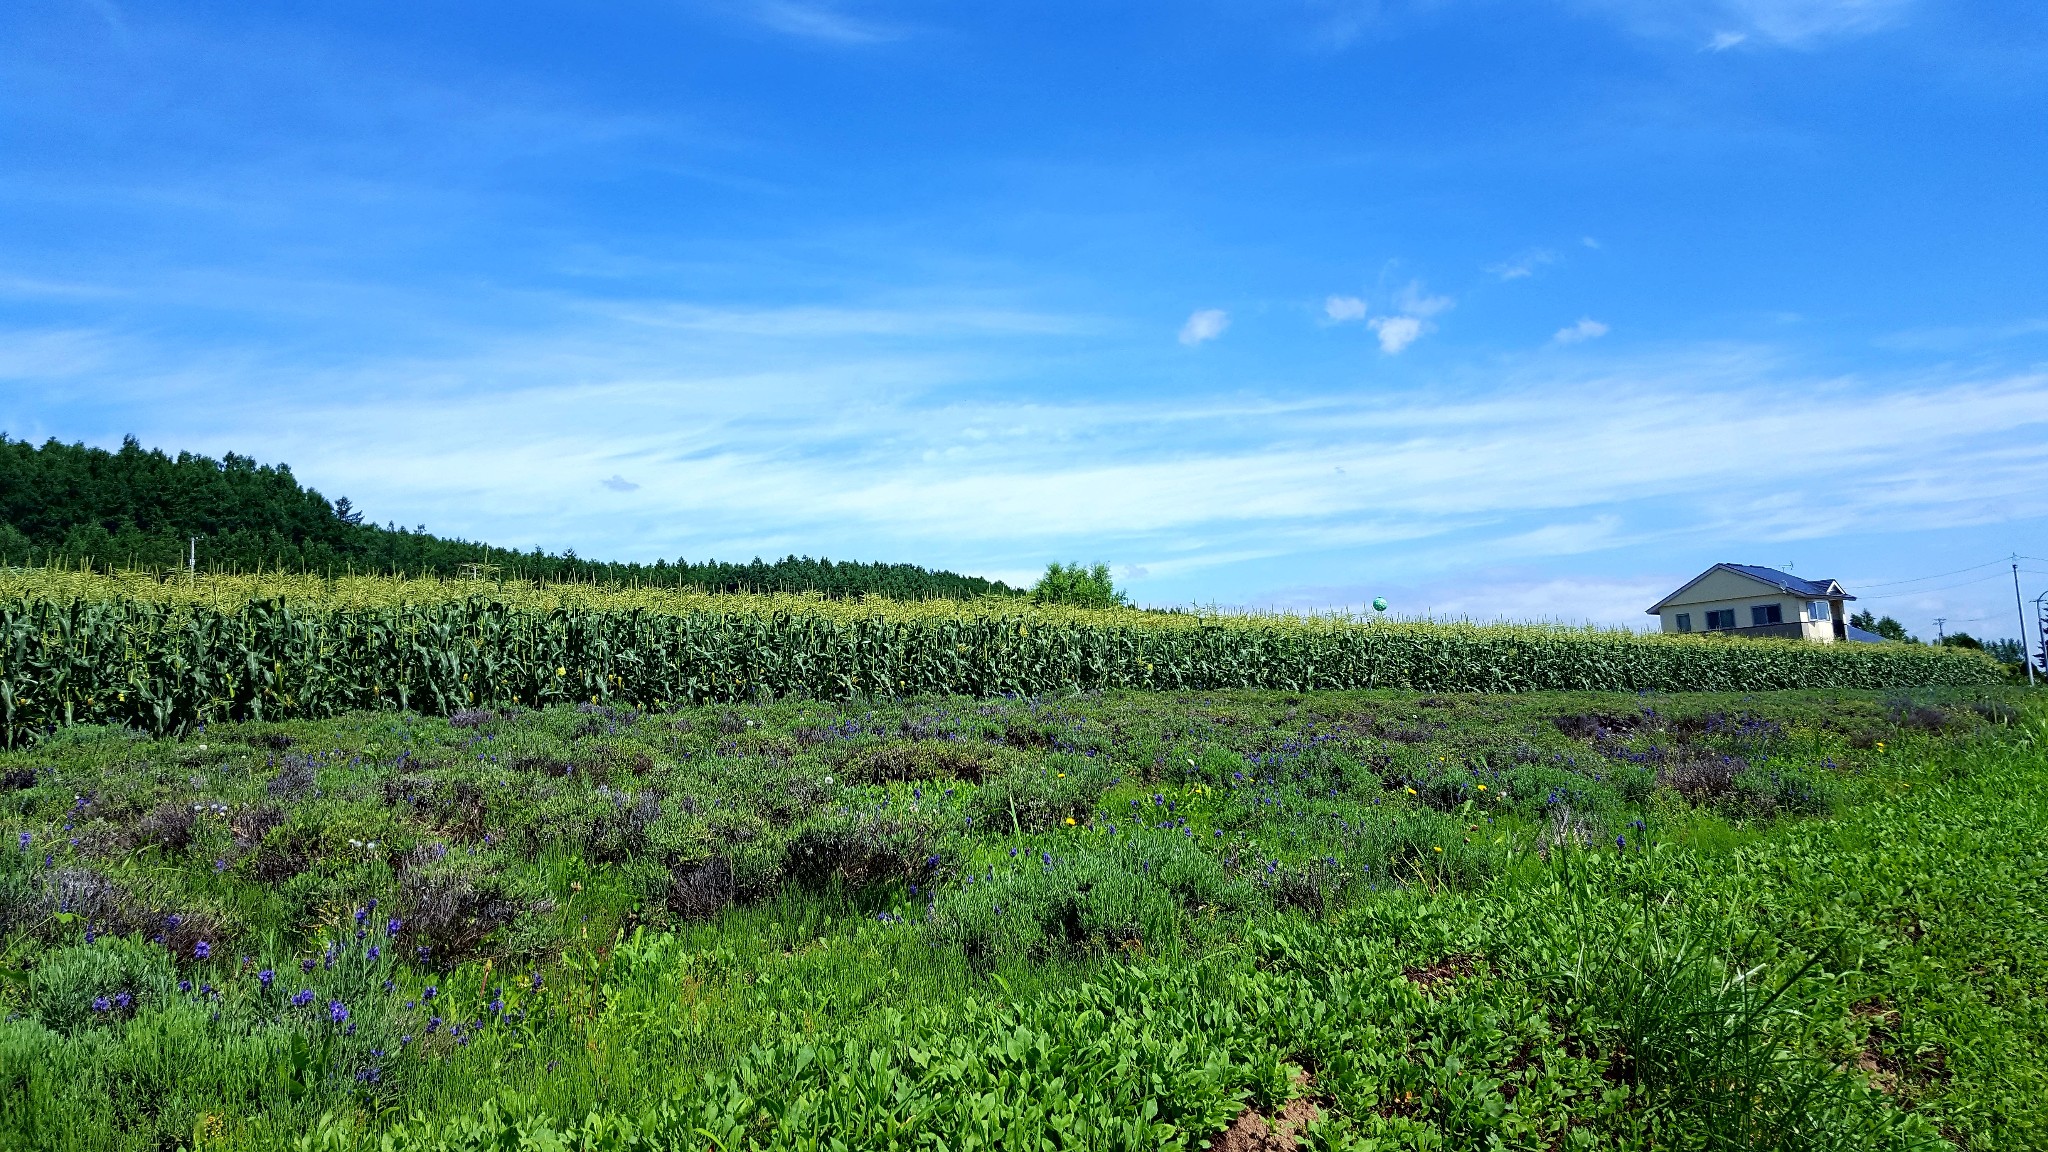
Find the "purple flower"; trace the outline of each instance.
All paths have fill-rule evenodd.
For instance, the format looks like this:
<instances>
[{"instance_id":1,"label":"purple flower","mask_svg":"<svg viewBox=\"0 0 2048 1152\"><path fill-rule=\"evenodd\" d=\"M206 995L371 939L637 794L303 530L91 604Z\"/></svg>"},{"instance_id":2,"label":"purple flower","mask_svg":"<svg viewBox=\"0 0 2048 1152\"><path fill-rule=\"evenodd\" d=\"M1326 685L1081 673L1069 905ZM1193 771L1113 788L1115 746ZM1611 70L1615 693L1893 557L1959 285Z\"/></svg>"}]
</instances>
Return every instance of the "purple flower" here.
<instances>
[{"instance_id":1,"label":"purple flower","mask_svg":"<svg viewBox=\"0 0 2048 1152\"><path fill-rule=\"evenodd\" d=\"M339 1000L331 1000L328 1009L330 1021L335 1024L339 1024L348 1019L349 1012L346 1006Z\"/></svg>"},{"instance_id":2,"label":"purple flower","mask_svg":"<svg viewBox=\"0 0 2048 1152\"><path fill-rule=\"evenodd\" d=\"M426 1028L426 1033L431 1035L437 1031L440 1027L442 1022L442 1018L438 1016L432 1016L429 1021Z\"/></svg>"},{"instance_id":3,"label":"purple flower","mask_svg":"<svg viewBox=\"0 0 2048 1152\"><path fill-rule=\"evenodd\" d=\"M257 977L261 986L266 990L269 989L274 979L274 970L266 968L257 973Z\"/></svg>"},{"instance_id":4,"label":"purple flower","mask_svg":"<svg viewBox=\"0 0 2048 1152\"><path fill-rule=\"evenodd\" d=\"M214 868L216 872L222 872L226 870L227 866L227 861L223 858L217 858L214 863Z\"/></svg>"},{"instance_id":5,"label":"purple flower","mask_svg":"<svg viewBox=\"0 0 2048 1152\"><path fill-rule=\"evenodd\" d=\"M367 915L367 911L362 908L357 908L353 914L355 922L359 925L363 924Z\"/></svg>"},{"instance_id":6,"label":"purple flower","mask_svg":"<svg viewBox=\"0 0 2048 1152\"><path fill-rule=\"evenodd\" d=\"M436 986L429 985L424 990L422 996L423 1000L432 1001L438 994L438 990Z\"/></svg>"},{"instance_id":7,"label":"purple flower","mask_svg":"<svg viewBox=\"0 0 2048 1152\"><path fill-rule=\"evenodd\" d=\"M114 999L117 1007L125 1010L132 1005L133 999L129 992L123 991L116 995Z\"/></svg>"},{"instance_id":8,"label":"purple flower","mask_svg":"<svg viewBox=\"0 0 2048 1152\"><path fill-rule=\"evenodd\" d=\"M291 998L291 1004L295 1007L303 1007L311 1004L314 998L314 993L309 989L303 989Z\"/></svg>"},{"instance_id":9,"label":"purple flower","mask_svg":"<svg viewBox=\"0 0 2048 1152\"><path fill-rule=\"evenodd\" d=\"M193 987L189 980L180 980L178 986L180 993L189 993Z\"/></svg>"},{"instance_id":10,"label":"purple flower","mask_svg":"<svg viewBox=\"0 0 2048 1152\"><path fill-rule=\"evenodd\" d=\"M202 940L195 943L193 949L194 957L201 960L208 959L211 953L210 943Z\"/></svg>"},{"instance_id":11,"label":"purple flower","mask_svg":"<svg viewBox=\"0 0 2048 1152\"><path fill-rule=\"evenodd\" d=\"M32 839L30 832L25 831L20 833L19 837L20 851L26 851L29 849Z\"/></svg>"},{"instance_id":12,"label":"purple flower","mask_svg":"<svg viewBox=\"0 0 2048 1152\"><path fill-rule=\"evenodd\" d=\"M92 1005L95 1012L105 1012L109 1010L110 1006L109 1000L103 996L93 998Z\"/></svg>"},{"instance_id":13,"label":"purple flower","mask_svg":"<svg viewBox=\"0 0 2048 1152\"><path fill-rule=\"evenodd\" d=\"M488 1004L488 1010L494 1014L502 1013L504 1009L504 1004L502 999L495 998Z\"/></svg>"},{"instance_id":14,"label":"purple flower","mask_svg":"<svg viewBox=\"0 0 2048 1152\"><path fill-rule=\"evenodd\" d=\"M311 973L314 969L316 965L316 961L311 958L307 958L301 961L302 972Z\"/></svg>"},{"instance_id":15,"label":"purple flower","mask_svg":"<svg viewBox=\"0 0 2048 1152\"><path fill-rule=\"evenodd\" d=\"M428 959L431 951L430 947L426 945L421 945L416 948L416 958L423 962Z\"/></svg>"},{"instance_id":16,"label":"purple flower","mask_svg":"<svg viewBox=\"0 0 2048 1152\"><path fill-rule=\"evenodd\" d=\"M380 955L380 950L378 946L373 944L368 947L366 954L367 959L373 961L378 959Z\"/></svg>"},{"instance_id":17,"label":"purple flower","mask_svg":"<svg viewBox=\"0 0 2048 1152\"><path fill-rule=\"evenodd\" d=\"M403 922L401 918L393 916L389 919L386 926L388 934L395 936L401 931Z\"/></svg>"}]
</instances>

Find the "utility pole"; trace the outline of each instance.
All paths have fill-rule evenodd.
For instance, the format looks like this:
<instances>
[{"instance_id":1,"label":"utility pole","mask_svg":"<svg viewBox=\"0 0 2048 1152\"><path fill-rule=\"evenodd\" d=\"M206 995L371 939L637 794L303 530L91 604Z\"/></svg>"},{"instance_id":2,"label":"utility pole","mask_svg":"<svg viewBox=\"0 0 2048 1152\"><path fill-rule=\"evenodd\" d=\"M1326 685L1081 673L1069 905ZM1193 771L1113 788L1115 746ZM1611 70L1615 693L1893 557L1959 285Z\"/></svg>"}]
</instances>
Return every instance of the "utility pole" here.
<instances>
[{"instance_id":1,"label":"utility pole","mask_svg":"<svg viewBox=\"0 0 2048 1152\"><path fill-rule=\"evenodd\" d=\"M1938 646L1945 641L1945 634L1944 629L1945 621L1945 617L1938 617L1934 619L1937 626L1937 644Z\"/></svg>"},{"instance_id":2,"label":"utility pole","mask_svg":"<svg viewBox=\"0 0 2048 1152\"><path fill-rule=\"evenodd\" d=\"M188 574L196 580L196 536L190 536L188 540Z\"/></svg>"},{"instance_id":3,"label":"utility pole","mask_svg":"<svg viewBox=\"0 0 2048 1152\"><path fill-rule=\"evenodd\" d=\"M2014 580L2016 612L2018 616L2021 637L2024 637L2026 621L2021 593L2016 553L2012 560L2012 571ZM2033 662L2030 659L2027 663L2029 686L2036 684Z\"/></svg>"},{"instance_id":4,"label":"utility pole","mask_svg":"<svg viewBox=\"0 0 2048 1152\"><path fill-rule=\"evenodd\" d=\"M2027 664L2031 681L2037 657L2044 669L2048 669L2048 593L2044 593L2034 601L2037 611L2037 636L2040 647L2038 654L2027 654Z\"/></svg>"}]
</instances>

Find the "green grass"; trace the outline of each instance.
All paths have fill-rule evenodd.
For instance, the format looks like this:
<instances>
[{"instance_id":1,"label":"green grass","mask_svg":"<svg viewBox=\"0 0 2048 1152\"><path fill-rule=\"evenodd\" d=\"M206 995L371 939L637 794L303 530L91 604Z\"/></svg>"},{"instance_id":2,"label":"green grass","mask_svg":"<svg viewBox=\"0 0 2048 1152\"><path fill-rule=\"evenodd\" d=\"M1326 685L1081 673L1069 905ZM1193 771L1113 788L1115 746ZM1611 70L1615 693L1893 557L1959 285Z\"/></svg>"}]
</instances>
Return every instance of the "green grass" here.
<instances>
[{"instance_id":1,"label":"green grass","mask_svg":"<svg viewBox=\"0 0 2048 1152\"><path fill-rule=\"evenodd\" d=\"M1199 1147L1248 1108L1269 1115L1297 1096L1317 1103L1306 1139L1320 1148L2048 1147L2048 938L2038 900L2048 856L2048 712L2037 697L1997 690L1717 694L1117 693L1050 699L706 707L656 716L591 705L445 720L390 713L210 728L180 741L81 727L0 759L0 1146L35 1149L276 1148Z\"/></svg>"}]
</instances>

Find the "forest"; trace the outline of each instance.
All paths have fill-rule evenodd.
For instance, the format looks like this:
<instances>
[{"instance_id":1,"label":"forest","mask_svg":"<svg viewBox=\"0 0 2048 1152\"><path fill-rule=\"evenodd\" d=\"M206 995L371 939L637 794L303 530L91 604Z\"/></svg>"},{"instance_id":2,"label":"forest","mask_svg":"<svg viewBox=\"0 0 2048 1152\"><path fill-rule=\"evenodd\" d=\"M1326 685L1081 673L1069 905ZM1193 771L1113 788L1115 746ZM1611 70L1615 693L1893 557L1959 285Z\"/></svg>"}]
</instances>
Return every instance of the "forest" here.
<instances>
[{"instance_id":1,"label":"forest","mask_svg":"<svg viewBox=\"0 0 2048 1152\"><path fill-rule=\"evenodd\" d=\"M831 599L873 594L894 599L970 598L1019 592L1001 582L906 564L843 562L794 556L741 563L660 559L648 564L583 559L568 548L558 553L510 550L388 522L379 527L345 497L332 500L300 483L287 464L265 464L231 452L219 460L184 451L173 456L127 437L118 451L50 440L38 446L0 434L0 565L42 564L162 570L186 566L194 537L200 569L223 572L281 571L327 574L478 575L552 582L600 582L697 588L708 592L817 592Z\"/></svg>"}]
</instances>

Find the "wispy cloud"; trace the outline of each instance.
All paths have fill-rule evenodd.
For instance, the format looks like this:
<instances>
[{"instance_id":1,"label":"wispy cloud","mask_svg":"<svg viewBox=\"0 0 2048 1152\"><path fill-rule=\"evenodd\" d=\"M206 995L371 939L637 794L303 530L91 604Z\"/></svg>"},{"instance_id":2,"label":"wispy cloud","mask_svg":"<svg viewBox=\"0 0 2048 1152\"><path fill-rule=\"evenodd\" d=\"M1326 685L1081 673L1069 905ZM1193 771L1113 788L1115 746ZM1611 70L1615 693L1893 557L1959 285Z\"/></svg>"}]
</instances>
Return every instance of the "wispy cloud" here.
<instances>
[{"instance_id":1,"label":"wispy cloud","mask_svg":"<svg viewBox=\"0 0 2048 1152\"><path fill-rule=\"evenodd\" d=\"M1582 318L1578 321L1556 332L1553 339L1558 344L1574 344L1598 338L1607 334L1610 330L1608 325L1589 318Z\"/></svg>"},{"instance_id":2,"label":"wispy cloud","mask_svg":"<svg viewBox=\"0 0 2048 1152\"><path fill-rule=\"evenodd\" d=\"M833 6L789 0L753 0L746 12L758 23L774 31L800 38L846 45L872 44L901 38L903 31L896 27L846 14Z\"/></svg>"},{"instance_id":3,"label":"wispy cloud","mask_svg":"<svg viewBox=\"0 0 2048 1152\"><path fill-rule=\"evenodd\" d=\"M1547 249L1535 249L1523 253L1511 259L1489 266L1487 271L1502 281L1511 281L1530 277L1540 268L1556 260L1555 253Z\"/></svg>"},{"instance_id":4,"label":"wispy cloud","mask_svg":"<svg viewBox=\"0 0 2048 1152\"><path fill-rule=\"evenodd\" d=\"M612 491L624 493L638 490L641 486L637 483L630 481L615 473L601 482L604 487Z\"/></svg>"},{"instance_id":5,"label":"wispy cloud","mask_svg":"<svg viewBox=\"0 0 2048 1152\"><path fill-rule=\"evenodd\" d=\"M1876 32L1899 24L1916 4L1916 0L1576 0L1581 4L1607 11L1636 32L1651 36L1693 38L1710 50L1720 51L1751 41L1796 47L1808 46L1827 39Z\"/></svg>"},{"instance_id":6,"label":"wispy cloud","mask_svg":"<svg viewBox=\"0 0 2048 1152\"><path fill-rule=\"evenodd\" d=\"M1429 319L1452 308L1455 302L1451 297L1429 293L1420 281L1412 281L1395 294L1394 305L1399 314L1370 319L1365 323L1376 335L1383 353L1397 356L1423 335L1436 327Z\"/></svg>"},{"instance_id":7,"label":"wispy cloud","mask_svg":"<svg viewBox=\"0 0 2048 1152\"><path fill-rule=\"evenodd\" d=\"M1499 365L1488 388L1458 394L1225 392L1087 401L985 386L1009 369L970 356L880 351L829 337L803 338L784 364L765 364L756 352L791 340L610 323L585 331L498 337L468 357L372 361L280 379L276 364L213 354L186 363L144 340L46 338L46 353L7 362L0 426L20 430L28 413L62 418L56 391L110 406L107 436L133 430L152 443L287 459L306 481L380 515L503 543L633 557L826 552L1010 572L1079 549L1146 568L1155 582L1246 559L1401 545L1404 565L1498 563L1504 557L1572 556L1658 539L1794 539L1875 529L1891 533L2048 514L2048 375L1872 381L1802 377L1758 350L1708 348L1654 358ZM1789 391L1811 398L1814 411L1857 411L1817 438L1810 423L1749 417ZM635 483L634 499L593 518L578 491ZM1449 307L1420 289L1406 303L1422 312ZM203 408L183 402L197 379L211 399ZM1813 493L1828 493L1829 517L1811 516Z\"/></svg>"},{"instance_id":8,"label":"wispy cloud","mask_svg":"<svg viewBox=\"0 0 2048 1152\"><path fill-rule=\"evenodd\" d=\"M1412 281L1396 294L1396 305L1406 315L1428 318L1449 310L1455 305L1454 299L1449 296L1430 294L1419 280Z\"/></svg>"},{"instance_id":9,"label":"wispy cloud","mask_svg":"<svg viewBox=\"0 0 2048 1152\"><path fill-rule=\"evenodd\" d=\"M1192 313L1180 330L1178 338L1180 343L1187 346L1194 346L1220 337L1229 326L1229 318L1227 312L1221 309L1202 309Z\"/></svg>"}]
</instances>

